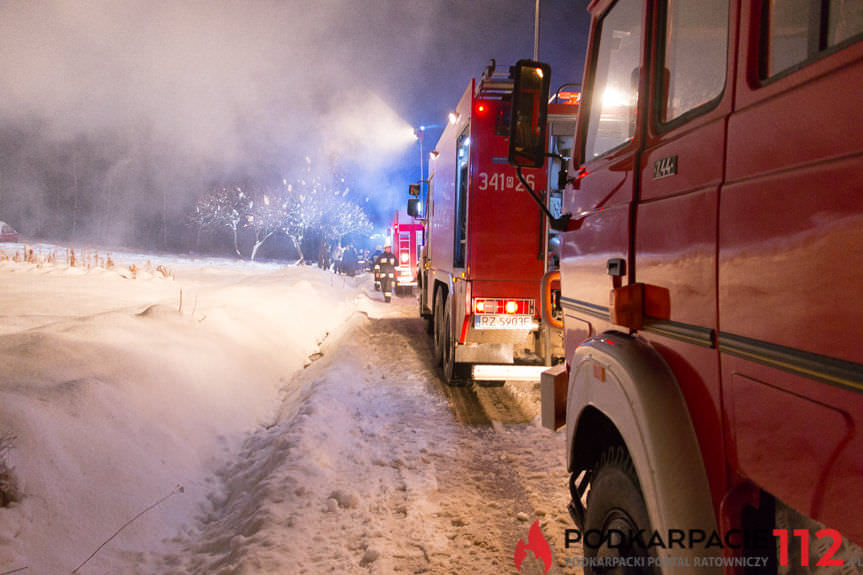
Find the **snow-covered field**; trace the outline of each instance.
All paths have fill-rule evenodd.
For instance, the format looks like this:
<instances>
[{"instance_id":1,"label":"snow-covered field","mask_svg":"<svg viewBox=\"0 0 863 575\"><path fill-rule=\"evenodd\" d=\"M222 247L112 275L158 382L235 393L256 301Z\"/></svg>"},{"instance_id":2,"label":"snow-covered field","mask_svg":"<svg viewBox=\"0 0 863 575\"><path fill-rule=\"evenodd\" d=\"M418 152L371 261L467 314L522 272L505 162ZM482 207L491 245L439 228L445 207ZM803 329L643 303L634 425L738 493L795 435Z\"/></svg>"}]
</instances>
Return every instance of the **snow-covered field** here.
<instances>
[{"instance_id":1,"label":"snow-covered field","mask_svg":"<svg viewBox=\"0 0 863 575\"><path fill-rule=\"evenodd\" d=\"M125 573L155 574L348 573L516 573L512 551L537 518L556 555L552 573L577 572L560 566L575 550L563 550L566 495L562 437L531 424L510 424L503 415L514 409L501 388L449 390L439 382L431 365L427 340L412 297L381 303L368 275L346 279L314 268L112 253L113 269L56 263L0 262L0 487L15 500L0 510L0 574ZM458 412L467 400L483 403L494 421L472 426ZM529 557L520 573L543 573L542 563Z\"/></svg>"}]
</instances>

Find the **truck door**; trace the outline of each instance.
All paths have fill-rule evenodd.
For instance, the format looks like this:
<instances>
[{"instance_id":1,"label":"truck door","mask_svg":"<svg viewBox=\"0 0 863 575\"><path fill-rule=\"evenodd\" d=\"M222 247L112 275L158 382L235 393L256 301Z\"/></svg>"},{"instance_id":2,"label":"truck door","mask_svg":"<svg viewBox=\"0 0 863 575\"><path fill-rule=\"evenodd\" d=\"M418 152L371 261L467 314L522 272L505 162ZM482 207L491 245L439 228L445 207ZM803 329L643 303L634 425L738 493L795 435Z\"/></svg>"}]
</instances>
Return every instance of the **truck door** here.
<instances>
[{"instance_id":1,"label":"truck door","mask_svg":"<svg viewBox=\"0 0 863 575\"><path fill-rule=\"evenodd\" d=\"M470 148L471 141L469 127L458 137L456 144L456 167L454 239L454 255L453 268L464 268L467 248L467 229L468 195Z\"/></svg>"},{"instance_id":2,"label":"truck door","mask_svg":"<svg viewBox=\"0 0 863 575\"><path fill-rule=\"evenodd\" d=\"M411 245L412 235L411 229L405 230L400 229L398 235L398 263L400 267L410 268L412 247Z\"/></svg>"},{"instance_id":3,"label":"truck door","mask_svg":"<svg viewBox=\"0 0 863 575\"><path fill-rule=\"evenodd\" d=\"M860 298L863 288L863 111L859 101L863 80L863 11L859 2L801 0L793 2L742 2L741 25L753 38L741 44L735 110L728 123L727 185L722 190L719 219L719 344L723 382L730 428L729 451L741 474L793 508L839 532L859 545L863 543L863 522L859 502L863 497L863 310Z\"/></svg>"},{"instance_id":4,"label":"truck door","mask_svg":"<svg viewBox=\"0 0 863 575\"><path fill-rule=\"evenodd\" d=\"M648 309L643 335L655 345L678 377L678 382L692 413L692 417L717 506L724 491L725 471L723 452L721 399L716 344L717 315L715 258L717 237L716 222L719 190L722 181L726 123L732 104L734 45L730 23L736 21L729 12L729 0L703 0L695 2L661 2L656 5L648 98L650 102L644 151L640 158L639 192L636 205L634 265L635 278L666 299L660 309Z\"/></svg>"},{"instance_id":5,"label":"truck door","mask_svg":"<svg viewBox=\"0 0 863 575\"><path fill-rule=\"evenodd\" d=\"M593 21L591 30L593 51L588 57L584 113L588 113L586 125L582 123L574 160L575 165L582 164L575 175L574 189L564 194L563 210L574 215L569 231L562 234L563 253L568 254L561 262L561 271L567 278L561 300L567 319L566 357L571 357L575 347L584 338L610 328L608 303L611 281L607 274L607 261L614 260L628 261L630 256L631 210L637 178L637 158L639 142L639 85L643 63L645 15L642 2L634 0L600 2L601 17Z\"/></svg>"}]
</instances>

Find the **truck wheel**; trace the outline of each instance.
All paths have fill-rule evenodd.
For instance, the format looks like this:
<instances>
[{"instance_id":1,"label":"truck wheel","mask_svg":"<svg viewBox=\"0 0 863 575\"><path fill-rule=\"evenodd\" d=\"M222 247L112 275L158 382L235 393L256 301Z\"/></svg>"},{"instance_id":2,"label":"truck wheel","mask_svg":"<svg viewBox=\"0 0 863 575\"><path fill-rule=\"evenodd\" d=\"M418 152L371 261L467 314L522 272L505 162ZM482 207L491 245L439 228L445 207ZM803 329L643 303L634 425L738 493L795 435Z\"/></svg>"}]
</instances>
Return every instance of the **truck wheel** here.
<instances>
[{"instance_id":1,"label":"truck wheel","mask_svg":"<svg viewBox=\"0 0 863 575\"><path fill-rule=\"evenodd\" d=\"M443 357L444 333L445 331L443 323L444 319L444 300L445 296L442 290L439 290L435 298L435 302L433 320L434 361L435 365L441 365Z\"/></svg>"},{"instance_id":2,"label":"truck wheel","mask_svg":"<svg viewBox=\"0 0 863 575\"><path fill-rule=\"evenodd\" d=\"M442 352L443 352L442 360L443 374L446 383L451 386L459 386L465 384L464 370L462 366L455 363L454 355L455 357L456 340L453 335L451 327L452 313L452 299L449 297L444 305L444 319L443 324L444 328Z\"/></svg>"},{"instance_id":3,"label":"truck wheel","mask_svg":"<svg viewBox=\"0 0 863 575\"><path fill-rule=\"evenodd\" d=\"M585 520L584 533L593 535L583 541L585 558L594 557L611 558L618 557L623 558L632 557L638 559L628 562L635 566L621 565L615 568L597 568L585 567L585 575L599 574L654 575L660 573L653 566L647 567L647 558L653 555L647 547L651 531L649 519L644 499L632 461L626 449L620 446L614 446L605 451L599 460L590 485ZM641 543L614 538L614 533L638 533L640 529L646 535ZM609 533L613 534L610 538L605 535Z\"/></svg>"}]
</instances>

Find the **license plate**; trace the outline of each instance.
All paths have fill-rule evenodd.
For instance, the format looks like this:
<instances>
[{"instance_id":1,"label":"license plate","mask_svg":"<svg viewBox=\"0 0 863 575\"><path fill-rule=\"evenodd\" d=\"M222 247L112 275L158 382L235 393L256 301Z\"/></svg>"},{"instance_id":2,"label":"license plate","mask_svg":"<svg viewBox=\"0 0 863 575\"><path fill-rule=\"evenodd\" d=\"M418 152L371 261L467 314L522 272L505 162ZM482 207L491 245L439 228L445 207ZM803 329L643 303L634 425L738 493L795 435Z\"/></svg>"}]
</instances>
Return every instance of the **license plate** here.
<instances>
[{"instance_id":1,"label":"license plate","mask_svg":"<svg viewBox=\"0 0 863 575\"><path fill-rule=\"evenodd\" d=\"M474 329L499 329L522 330L531 330L534 326L533 318L529 315L484 315L474 315Z\"/></svg>"}]
</instances>

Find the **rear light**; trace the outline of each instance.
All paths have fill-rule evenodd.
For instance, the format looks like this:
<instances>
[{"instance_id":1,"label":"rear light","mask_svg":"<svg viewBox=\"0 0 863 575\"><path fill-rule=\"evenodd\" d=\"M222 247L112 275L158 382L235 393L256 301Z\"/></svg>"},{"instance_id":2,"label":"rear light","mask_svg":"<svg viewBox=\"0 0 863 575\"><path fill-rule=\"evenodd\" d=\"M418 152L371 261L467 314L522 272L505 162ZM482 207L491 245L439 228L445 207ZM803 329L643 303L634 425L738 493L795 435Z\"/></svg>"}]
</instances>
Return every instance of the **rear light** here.
<instances>
[{"instance_id":1,"label":"rear light","mask_svg":"<svg viewBox=\"0 0 863 575\"><path fill-rule=\"evenodd\" d=\"M402 253L400 256L400 260L402 264L407 264L409 261L410 257L408 253Z\"/></svg>"},{"instance_id":2,"label":"rear light","mask_svg":"<svg viewBox=\"0 0 863 575\"><path fill-rule=\"evenodd\" d=\"M534 315L535 304L533 299L510 299L488 298L473 298L473 309L476 314L496 314L519 315Z\"/></svg>"}]
</instances>

